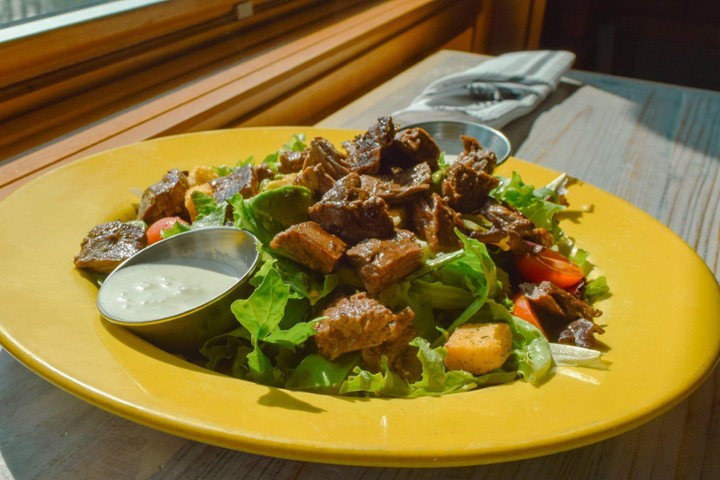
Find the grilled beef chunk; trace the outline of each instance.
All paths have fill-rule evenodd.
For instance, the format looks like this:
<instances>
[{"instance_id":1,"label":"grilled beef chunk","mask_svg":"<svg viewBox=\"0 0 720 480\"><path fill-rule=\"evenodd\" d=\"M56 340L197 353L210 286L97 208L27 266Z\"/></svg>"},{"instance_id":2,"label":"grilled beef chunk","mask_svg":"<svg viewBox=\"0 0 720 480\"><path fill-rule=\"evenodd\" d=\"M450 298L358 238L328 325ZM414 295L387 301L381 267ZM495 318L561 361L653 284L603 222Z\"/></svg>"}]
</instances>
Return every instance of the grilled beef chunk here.
<instances>
[{"instance_id":1,"label":"grilled beef chunk","mask_svg":"<svg viewBox=\"0 0 720 480\"><path fill-rule=\"evenodd\" d=\"M356 137L353 141L345 144L348 153L347 162L352 170L358 173L372 175L380 171L383 153L392 146L397 129L391 117L387 116L381 118L365 133Z\"/></svg>"},{"instance_id":2,"label":"grilled beef chunk","mask_svg":"<svg viewBox=\"0 0 720 480\"><path fill-rule=\"evenodd\" d=\"M278 156L278 170L280 173L287 174L298 172L302 170L304 164L307 160L309 153L307 149L301 152L295 151L281 151Z\"/></svg>"},{"instance_id":3,"label":"grilled beef chunk","mask_svg":"<svg viewBox=\"0 0 720 480\"><path fill-rule=\"evenodd\" d=\"M303 186L320 195L324 195L333 185L338 180L346 175L351 171L345 159L345 155L340 152L327 140L317 136L311 143L310 147L306 150L307 154L301 171L295 180L295 184Z\"/></svg>"},{"instance_id":4,"label":"grilled beef chunk","mask_svg":"<svg viewBox=\"0 0 720 480\"><path fill-rule=\"evenodd\" d=\"M275 236L270 243L270 247L281 251L286 255L301 264L325 274L332 272L342 257L346 249L346 244L339 238L323 229L320 225L311 221L293 225Z\"/></svg>"},{"instance_id":5,"label":"grilled beef chunk","mask_svg":"<svg viewBox=\"0 0 720 480\"><path fill-rule=\"evenodd\" d=\"M438 160L440 153L440 148L431 136L424 129L418 128L400 130L395 136L393 145L395 152L393 162L402 167L406 168L419 163L426 162L433 171L438 168Z\"/></svg>"},{"instance_id":6,"label":"grilled beef chunk","mask_svg":"<svg viewBox=\"0 0 720 480\"><path fill-rule=\"evenodd\" d=\"M249 198L257 194L259 190L259 183L257 175L254 168L249 165L239 169L233 173L216 179L209 182L214 199L219 203L228 199L239 192L244 198Z\"/></svg>"},{"instance_id":7,"label":"grilled beef chunk","mask_svg":"<svg viewBox=\"0 0 720 480\"><path fill-rule=\"evenodd\" d=\"M514 252L520 253L533 251L533 245L538 245L548 247L553 245L554 241L552 235L546 229L538 227L530 220L515 208L509 205L500 203L489 196L482 204L477 212L489 221L492 226L488 231L473 231L470 236L484 243L500 245Z\"/></svg>"},{"instance_id":8,"label":"grilled beef chunk","mask_svg":"<svg viewBox=\"0 0 720 480\"><path fill-rule=\"evenodd\" d=\"M123 261L144 248L147 244L144 225L140 222L130 222L114 221L95 226L81 242L81 252L73 259L76 267L94 270L103 273L109 273Z\"/></svg>"},{"instance_id":9,"label":"grilled beef chunk","mask_svg":"<svg viewBox=\"0 0 720 480\"><path fill-rule=\"evenodd\" d=\"M309 148L309 157L305 166L312 164L322 164L329 175L336 180L341 178L350 173L351 169L344 154L337 150L331 142L321 137L317 137L311 141Z\"/></svg>"},{"instance_id":10,"label":"grilled beef chunk","mask_svg":"<svg viewBox=\"0 0 720 480\"><path fill-rule=\"evenodd\" d=\"M164 175L160 181L150 186L144 191L140 201L137 218L149 225L164 217L171 216L179 216L189 221L189 216L184 204L185 198L185 194L189 187L188 174L176 169L171 169Z\"/></svg>"},{"instance_id":11,"label":"grilled beef chunk","mask_svg":"<svg viewBox=\"0 0 720 480\"><path fill-rule=\"evenodd\" d=\"M390 369L407 379L415 380L420 377L422 371L422 367L417 356L417 348L409 346L409 342L416 337L416 331L411 322L406 327L396 339L387 341L377 346L366 348L362 350L362 358L369 370L375 372L381 371L383 355L387 358Z\"/></svg>"},{"instance_id":12,"label":"grilled beef chunk","mask_svg":"<svg viewBox=\"0 0 720 480\"><path fill-rule=\"evenodd\" d=\"M446 176L441 185L443 195L446 202L453 208L462 213L472 213L477 210L487 197L489 192L498 185L499 180L492 175L497 161L495 154L491 151L484 150L474 138L463 135L464 151L446 171Z\"/></svg>"},{"instance_id":13,"label":"grilled beef chunk","mask_svg":"<svg viewBox=\"0 0 720 480\"><path fill-rule=\"evenodd\" d=\"M361 292L348 297L344 297L326 309L321 313L324 318L315 325L317 333L314 337L320 354L330 360L334 360L344 353L361 350L397 340L408 326L412 324L414 313L410 308L406 308L397 314Z\"/></svg>"},{"instance_id":14,"label":"grilled beef chunk","mask_svg":"<svg viewBox=\"0 0 720 480\"><path fill-rule=\"evenodd\" d=\"M450 252L461 248L461 241L455 233L456 228L463 230L464 226L460 215L447 205L437 193L433 193L430 197L423 198L413 205L413 222L415 230L420 238L426 241L433 252Z\"/></svg>"},{"instance_id":15,"label":"grilled beef chunk","mask_svg":"<svg viewBox=\"0 0 720 480\"><path fill-rule=\"evenodd\" d=\"M316 194L322 196L329 190L332 188L336 180L331 175L327 173L323 164L316 164L304 168L297 176L294 181L294 185L304 186Z\"/></svg>"},{"instance_id":16,"label":"grilled beef chunk","mask_svg":"<svg viewBox=\"0 0 720 480\"><path fill-rule=\"evenodd\" d=\"M589 320L584 318L582 318L570 323L558 336L558 342L561 343L574 345L586 348L593 348L597 346L597 341L594 336L595 333L600 334L604 333L604 329Z\"/></svg>"},{"instance_id":17,"label":"grilled beef chunk","mask_svg":"<svg viewBox=\"0 0 720 480\"><path fill-rule=\"evenodd\" d=\"M276 173L267 163L262 163L253 167L253 171L258 182L261 182L265 180L271 180L275 177Z\"/></svg>"},{"instance_id":18,"label":"grilled beef chunk","mask_svg":"<svg viewBox=\"0 0 720 480\"><path fill-rule=\"evenodd\" d=\"M431 170L428 164L423 162L409 168L390 175L360 175L362 188L367 191L372 195L376 195L389 203L395 203L404 201L415 195L429 190L431 179Z\"/></svg>"},{"instance_id":19,"label":"grilled beef chunk","mask_svg":"<svg viewBox=\"0 0 720 480\"><path fill-rule=\"evenodd\" d=\"M588 328L586 322L574 323L581 319L593 324L593 319L601 315L600 311L594 308L581 299L548 281L544 281L539 284L524 283L519 286L520 290L528 299L531 303L535 312L539 316L545 330L552 338L559 338L562 334L565 343L573 343L583 347L591 344L587 337L592 338L593 333L604 333L603 329L597 325L593 328ZM582 344L576 342L579 337ZM571 329L563 334L567 328Z\"/></svg>"},{"instance_id":20,"label":"grilled beef chunk","mask_svg":"<svg viewBox=\"0 0 720 480\"><path fill-rule=\"evenodd\" d=\"M355 173L351 173L336 182L330 190L325 193L320 201L314 204L309 210L310 218L318 223L330 232L340 237L347 242L353 244L367 238L390 238L394 232L394 226L388 211L386 202L377 196L371 195L361 188L360 176Z\"/></svg>"},{"instance_id":21,"label":"grilled beef chunk","mask_svg":"<svg viewBox=\"0 0 720 480\"><path fill-rule=\"evenodd\" d=\"M423 252L415 239L415 235L411 232L406 230L398 230L394 238L386 240L371 238L362 241L347 251L347 257L355 268L370 296L376 296L388 286L414 271L420 266Z\"/></svg>"}]
</instances>

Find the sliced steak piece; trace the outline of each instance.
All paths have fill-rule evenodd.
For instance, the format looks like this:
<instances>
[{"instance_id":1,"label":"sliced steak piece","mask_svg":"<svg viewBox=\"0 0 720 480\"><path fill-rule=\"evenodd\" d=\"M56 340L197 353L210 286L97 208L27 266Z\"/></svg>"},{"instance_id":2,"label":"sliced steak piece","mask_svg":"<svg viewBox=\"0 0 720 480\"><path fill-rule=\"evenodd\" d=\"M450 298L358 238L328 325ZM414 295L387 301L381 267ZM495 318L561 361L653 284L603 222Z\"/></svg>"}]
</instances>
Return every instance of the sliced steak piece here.
<instances>
[{"instance_id":1,"label":"sliced steak piece","mask_svg":"<svg viewBox=\"0 0 720 480\"><path fill-rule=\"evenodd\" d=\"M313 336L318 347L319 353L330 360L334 360L345 353L354 351L358 351L398 339L405 329L412 324L415 315L411 309L407 308L396 314L375 300L367 297L365 293L360 292L350 297L344 297L326 309L322 313L323 318L315 326L317 334Z\"/></svg>"},{"instance_id":2,"label":"sliced steak piece","mask_svg":"<svg viewBox=\"0 0 720 480\"><path fill-rule=\"evenodd\" d=\"M597 346L598 342L594 335L604 333L604 329L588 319L582 318L570 323L558 336L558 343L575 345L586 348L593 348Z\"/></svg>"},{"instance_id":3,"label":"sliced steak piece","mask_svg":"<svg viewBox=\"0 0 720 480\"><path fill-rule=\"evenodd\" d=\"M319 196L323 195L332 188L336 181L332 176L327 173L323 164L316 164L304 168L296 177L294 181L294 185L304 186Z\"/></svg>"},{"instance_id":4,"label":"sliced steak piece","mask_svg":"<svg viewBox=\"0 0 720 480\"><path fill-rule=\"evenodd\" d=\"M421 264L423 252L412 232L405 230L398 230L394 238L385 240L374 238L363 240L346 252L347 257L356 270L370 296L374 297L380 294L384 289L417 269Z\"/></svg>"},{"instance_id":5,"label":"sliced steak piece","mask_svg":"<svg viewBox=\"0 0 720 480\"><path fill-rule=\"evenodd\" d=\"M320 201L314 204L309 210L309 217L330 232L337 235L350 244L354 244L366 238L390 238L394 232L394 225L388 211L387 203L378 196L371 195L361 188L361 180L359 175L355 173L350 173L335 183L332 188L325 193Z\"/></svg>"},{"instance_id":6,"label":"sliced steak piece","mask_svg":"<svg viewBox=\"0 0 720 480\"><path fill-rule=\"evenodd\" d=\"M331 142L321 137L316 137L310 142L308 159L304 167L313 164L322 164L326 172L333 178L337 180L347 175L351 170L350 166L347 161L345 154L337 150Z\"/></svg>"},{"instance_id":7,"label":"sliced steak piece","mask_svg":"<svg viewBox=\"0 0 720 480\"><path fill-rule=\"evenodd\" d=\"M379 172L384 151L388 149L392 146L397 129L391 117L386 116L378 119L377 123L370 127L367 132L358 136L351 142L346 143L345 146L348 152L347 162L351 169L358 173L372 175Z\"/></svg>"},{"instance_id":8,"label":"sliced steak piece","mask_svg":"<svg viewBox=\"0 0 720 480\"><path fill-rule=\"evenodd\" d=\"M298 185L304 186L320 196L324 195L333 186L336 181L345 176L351 171L345 159L345 155L337 150L328 140L317 136L311 143L308 149L303 166L294 183Z\"/></svg>"},{"instance_id":9,"label":"sliced steak piece","mask_svg":"<svg viewBox=\"0 0 720 480\"><path fill-rule=\"evenodd\" d=\"M228 199L237 193L239 193L246 199L251 197L257 194L259 190L259 181L255 170L252 166L248 165L239 169L233 173L213 180L209 183L212 195L218 204Z\"/></svg>"},{"instance_id":10,"label":"sliced steak piece","mask_svg":"<svg viewBox=\"0 0 720 480\"><path fill-rule=\"evenodd\" d=\"M601 311L594 308L584 301L550 282L545 281L538 284L524 283L519 286L520 290L530 301L536 314L539 316L544 329L551 339L559 340L562 336L564 342L585 346L591 345L594 340L593 334L605 332L602 328L594 324L593 319L601 315ZM582 318L590 324L583 322L575 323ZM579 338L581 343L576 343Z\"/></svg>"},{"instance_id":11,"label":"sliced steak piece","mask_svg":"<svg viewBox=\"0 0 720 480\"><path fill-rule=\"evenodd\" d=\"M75 267L88 269L103 273L109 273L113 270L122 262L144 248L147 244L145 233L145 226L140 222L130 222L114 221L95 226L81 242L81 249L79 253L74 259Z\"/></svg>"},{"instance_id":12,"label":"sliced steak piece","mask_svg":"<svg viewBox=\"0 0 720 480\"><path fill-rule=\"evenodd\" d=\"M270 243L270 247L278 250L299 263L327 275L332 272L342 257L346 249L346 244L338 237L329 233L318 224L311 221L296 224L277 234Z\"/></svg>"},{"instance_id":13,"label":"sliced steak piece","mask_svg":"<svg viewBox=\"0 0 720 480\"><path fill-rule=\"evenodd\" d=\"M295 151L280 151L278 155L278 172L285 174L300 172L309 155L309 150L307 149L301 152Z\"/></svg>"},{"instance_id":14,"label":"sliced steak piece","mask_svg":"<svg viewBox=\"0 0 720 480\"><path fill-rule=\"evenodd\" d=\"M258 182L262 182L265 180L271 180L275 178L276 172L266 163L261 163L261 164L253 166L252 169Z\"/></svg>"},{"instance_id":15,"label":"sliced steak piece","mask_svg":"<svg viewBox=\"0 0 720 480\"><path fill-rule=\"evenodd\" d=\"M470 236L484 243L499 245L514 252L520 253L533 251L532 246L527 243L548 247L552 246L554 242L552 235L546 229L538 227L518 210L512 206L498 202L488 196L476 213L481 215L489 221L492 226L489 230L472 232Z\"/></svg>"},{"instance_id":16,"label":"sliced steak piece","mask_svg":"<svg viewBox=\"0 0 720 480\"><path fill-rule=\"evenodd\" d=\"M401 170L397 173L389 175L360 175L362 188L371 194L380 197L390 204L395 203L402 202L415 195L429 190L431 179L431 170L429 165L423 162L405 170Z\"/></svg>"},{"instance_id":17,"label":"sliced steak piece","mask_svg":"<svg viewBox=\"0 0 720 480\"><path fill-rule=\"evenodd\" d=\"M395 136L393 145L395 152L393 162L404 168L412 166L419 163L427 163L435 171L438 167L438 161L440 154L440 148L428 132L421 128L413 128L399 131Z\"/></svg>"},{"instance_id":18,"label":"sliced steak piece","mask_svg":"<svg viewBox=\"0 0 720 480\"><path fill-rule=\"evenodd\" d=\"M408 379L417 379L421 372L422 368L417 357L417 349L409 345L409 342L416 337L416 331L411 321L396 339L387 341L377 346L366 348L362 350L362 358L369 370L375 372L381 371L383 355L387 358L390 369L395 372Z\"/></svg>"},{"instance_id":19,"label":"sliced steak piece","mask_svg":"<svg viewBox=\"0 0 720 480\"><path fill-rule=\"evenodd\" d=\"M173 216L179 216L189 221L189 216L184 204L185 198L185 194L189 187L189 182L187 173L176 169L171 169L164 175L160 181L150 186L143 192L138 209L137 219L141 220L149 225L164 217Z\"/></svg>"},{"instance_id":20,"label":"sliced steak piece","mask_svg":"<svg viewBox=\"0 0 720 480\"><path fill-rule=\"evenodd\" d=\"M594 308L581 299L574 296L572 294L548 281L544 281L539 284L524 283L520 285L520 289L524 295L528 298L534 307L539 309L551 315L565 319L567 323L571 322L580 318L591 319L595 318L601 315L600 311Z\"/></svg>"},{"instance_id":21,"label":"sliced steak piece","mask_svg":"<svg viewBox=\"0 0 720 480\"><path fill-rule=\"evenodd\" d=\"M499 184L499 180L492 175L497 161L495 154L487 150L483 150L479 143L472 137L462 136L464 151L458 158L446 171L446 176L441 185L442 193L446 202L453 208L462 213L472 213L478 209L487 197L489 192Z\"/></svg>"},{"instance_id":22,"label":"sliced steak piece","mask_svg":"<svg viewBox=\"0 0 720 480\"><path fill-rule=\"evenodd\" d=\"M416 232L420 238L426 241L433 252L449 252L457 250L463 245L455 232L456 228L463 230L464 226L460 214L449 207L437 193L433 193L429 198L425 197L413 204L413 222Z\"/></svg>"}]
</instances>

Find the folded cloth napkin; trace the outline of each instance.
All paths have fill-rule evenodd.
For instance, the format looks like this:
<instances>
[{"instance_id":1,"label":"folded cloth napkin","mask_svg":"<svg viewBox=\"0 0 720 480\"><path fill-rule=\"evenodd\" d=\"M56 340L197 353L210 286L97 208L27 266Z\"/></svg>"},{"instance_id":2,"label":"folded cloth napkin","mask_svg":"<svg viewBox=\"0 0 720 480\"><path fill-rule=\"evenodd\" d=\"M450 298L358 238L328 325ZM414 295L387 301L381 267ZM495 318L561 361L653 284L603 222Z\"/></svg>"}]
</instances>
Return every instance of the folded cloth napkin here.
<instances>
[{"instance_id":1,"label":"folded cloth napkin","mask_svg":"<svg viewBox=\"0 0 720 480\"><path fill-rule=\"evenodd\" d=\"M524 51L501 55L462 72L442 78L430 84L418 97L414 99L409 107L392 114L393 118L402 124L441 119L470 121L484 124L496 128L500 128L515 119L530 112L544 100L557 86L561 76L567 72L573 64L575 57L570 51Z\"/></svg>"}]
</instances>

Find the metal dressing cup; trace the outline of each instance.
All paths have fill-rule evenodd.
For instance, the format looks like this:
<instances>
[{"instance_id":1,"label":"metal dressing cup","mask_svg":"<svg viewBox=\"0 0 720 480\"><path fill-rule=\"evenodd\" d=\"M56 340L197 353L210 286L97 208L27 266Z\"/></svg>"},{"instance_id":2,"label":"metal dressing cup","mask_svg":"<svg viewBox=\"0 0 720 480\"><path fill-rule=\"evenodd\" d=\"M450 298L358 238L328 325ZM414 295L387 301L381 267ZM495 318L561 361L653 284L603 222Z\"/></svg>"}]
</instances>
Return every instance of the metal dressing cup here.
<instances>
[{"instance_id":1,"label":"metal dressing cup","mask_svg":"<svg viewBox=\"0 0 720 480\"><path fill-rule=\"evenodd\" d=\"M97 306L103 317L112 323L128 328L149 342L171 353L195 355L206 340L239 326L229 307L235 299L247 296L251 288L247 282L259 262L258 240L251 233L232 227L210 227L181 233L152 244L121 263L104 281L98 294Z\"/></svg>"}]
</instances>

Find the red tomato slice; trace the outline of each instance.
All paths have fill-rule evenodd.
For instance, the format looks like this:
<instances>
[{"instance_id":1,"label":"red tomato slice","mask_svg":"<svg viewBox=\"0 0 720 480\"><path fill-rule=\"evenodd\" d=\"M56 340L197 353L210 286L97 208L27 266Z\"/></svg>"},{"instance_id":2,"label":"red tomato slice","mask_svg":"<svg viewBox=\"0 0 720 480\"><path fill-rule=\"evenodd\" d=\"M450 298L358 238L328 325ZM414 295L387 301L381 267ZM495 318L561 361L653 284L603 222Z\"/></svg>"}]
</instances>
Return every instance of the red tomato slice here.
<instances>
[{"instance_id":1,"label":"red tomato slice","mask_svg":"<svg viewBox=\"0 0 720 480\"><path fill-rule=\"evenodd\" d=\"M536 327L547 337L542 327L539 319L534 312L531 304L527 297L521 293L519 293L514 297L512 314L532 324Z\"/></svg>"},{"instance_id":2,"label":"red tomato slice","mask_svg":"<svg viewBox=\"0 0 720 480\"><path fill-rule=\"evenodd\" d=\"M160 219L155 222L147 229L146 233L147 241L148 245L155 243L163 238L162 235L162 231L172 228L176 222L179 222L187 225L188 223L179 217L174 216L170 217L165 217Z\"/></svg>"},{"instance_id":3,"label":"red tomato slice","mask_svg":"<svg viewBox=\"0 0 720 480\"><path fill-rule=\"evenodd\" d=\"M574 286L584 278L584 273L578 266L572 263L569 259L558 253L548 248L543 248L539 254L535 255L530 254L519 256L516 260L516 266L521 276L527 281L533 283L539 283L543 281L549 281L562 288L568 288Z\"/></svg>"}]
</instances>

